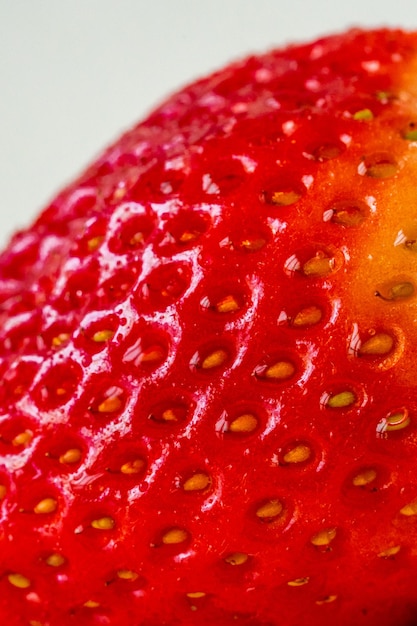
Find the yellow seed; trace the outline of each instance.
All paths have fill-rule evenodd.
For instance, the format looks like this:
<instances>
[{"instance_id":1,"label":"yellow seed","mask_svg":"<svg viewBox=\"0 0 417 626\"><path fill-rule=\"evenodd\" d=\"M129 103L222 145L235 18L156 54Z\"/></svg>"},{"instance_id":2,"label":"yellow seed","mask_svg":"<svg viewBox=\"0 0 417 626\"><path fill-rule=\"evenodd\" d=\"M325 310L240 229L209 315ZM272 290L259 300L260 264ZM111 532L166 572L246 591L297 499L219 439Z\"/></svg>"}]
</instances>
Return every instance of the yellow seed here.
<instances>
[{"instance_id":1,"label":"yellow seed","mask_svg":"<svg viewBox=\"0 0 417 626\"><path fill-rule=\"evenodd\" d=\"M314 325L320 321L322 317L322 311L318 307L314 306L310 306L303 309L299 311L292 321L292 325L296 327L301 327Z\"/></svg>"},{"instance_id":2,"label":"yellow seed","mask_svg":"<svg viewBox=\"0 0 417 626\"><path fill-rule=\"evenodd\" d=\"M122 569L117 571L117 575L119 579L124 580L133 581L137 580L139 576L135 571L126 569Z\"/></svg>"},{"instance_id":3,"label":"yellow seed","mask_svg":"<svg viewBox=\"0 0 417 626\"><path fill-rule=\"evenodd\" d=\"M373 469L366 469L354 476L352 482L354 486L360 487L368 485L376 479L377 475L376 471Z\"/></svg>"},{"instance_id":4,"label":"yellow seed","mask_svg":"<svg viewBox=\"0 0 417 626\"><path fill-rule=\"evenodd\" d=\"M409 517L417 515L417 502L413 502L404 506L400 511L401 514L407 517Z\"/></svg>"},{"instance_id":5,"label":"yellow seed","mask_svg":"<svg viewBox=\"0 0 417 626\"><path fill-rule=\"evenodd\" d=\"M144 236L142 232L138 232L133 235L133 236L129 241L129 245L134 246L141 244L144 242Z\"/></svg>"},{"instance_id":6,"label":"yellow seed","mask_svg":"<svg viewBox=\"0 0 417 626\"><path fill-rule=\"evenodd\" d=\"M363 343L359 350L359 355L382 356L388 354L392 350L394 343L392 336L385 333L378 333Z\"/></svg>"},{"instance_id":7,"label":"yellow seed","mask_svg":"<svg viewBox=\"0 0 417 626\"><path fill-rule=\"evenodd\" d=\"M164 359L164 352L160 346L153 346L153 347L143 351L139 356L135 363L150 363Z\"/></svg>"},{"instance_id":8,"label":"yellow seed","mask_svg":"<svg viewBox=\"0 0 417 626\"><path fill-rule=\"evenodd\" d=\"M92 337L93 341L99 343L105 342L113 338L114 334L115 334L114 331L110 330L102 330L94 333Z\"/></svg>"},{"instance_id":9,"label":"yellow seed","mask_svg":"<svg viewBox=\"0 0 417 626\"><path fill-rule=\"evenodd\" d=\"M55 347L60 347L60 346L68 341L70 337L70 334L66 333L60 333L60 334L53 338L52 341L52 346Z\"/></svg>"},{"instance_id":10,"label":"yellow seed","mask_svg":"<svg viewBox=\"0 0 417 626\"><path fill-rule=\"evenodd\" d=\"M397 545L382 551L378 555L378 557L383 558L389 558L394 556L399 553L400 549L401 551L401 546Z\"/></svg>"},{"instance_id":11,"label":"yellow seed","mask_svg":"<svg viewBox=\"0 0 417 626\"><path fill-rule=\"evenodd\" d=\"M176 421L178 420L177 416L173 410L171 409L167 409L162 413L162 417L164 421Z\"/></svg>"},{"instance_id":12,"label":"yellow seed","mask_svg":"<svg viewBox=\"0 0 417 626\"><path fill-rule=\"evenodd\" d=\"M206 474L201 472L197 472L185 481L182 488L186 491L201 491L207 488L211 483L210 477Z\"/></svg>"},{"instance_id":13,"label":"yellow seed","mask_svg":"<svg viewBox=\"0 0 417 626\"><path fill-rule=\"evenodd\" d=\"M88 240L87 245L88 250L91 252L95 251L100 245L104 240L104 236L97 236Z\"/></svg>"},{"instance_id":14,"label":"yellow seed","mask_svg":"<svg viewBox=\"0 0 417 626\"><path fill-rule=\"evenodd\" d=\"M218 301L216 305L216 310L220 313L228 313L237 311L240 307L238 302L231 294Z\"/></svg>"},{"instance_id":15,"label":"yellow seed","mask_svg":"<svg viewBox=\"0 0 417 626\"><path fill-rule=\"evenodd\" d=\"M136 474L141 472L144 467L145 463L143 459L139 458L136 459L132 461L129 461L123 464L120 469L121 473L128 475L131 475Z\"/></svg>"},{"instance_id":16,"label":"yellow seed","mask_svg":"<svg viewBox=\"0 0 417 626\"><path fill-rule=\"evenodd\" d=\"M317 605L321 605L326 604L333 602L337 599L337 595L330 595L320 600L317 600L316 603Z\"/></svg>"},{"instance_id":17,"label":"yellow seed","mask_svg":"<svg viewBox=\"0 0 417 626\"><path fill-rule=\"evenodd\" d=\"M7 491L6 486L1 484L0 485L0 501L3 500L6 495Z\"/></svg>"},{"instance_id":18,"label":"yellow seed","mask_svg":"<svg viewBox=\"0 0 417 626\"><path fill-rule=\"evenodd\" d=\"M36 620L30 620L29 622L29 626L45 626L42 623Z\"/></svg>"},{"instance_id":19,"label":"yellow seed","mask_svg":"<svg viewBox=\"0 0 417 626\"><path fill-rule=\"evenodd\" d=\"M250 252L255 252L259 250L266 244L266 240L261 238L257 238L259 239L246 239L241 241L239 246Z\"/></svg>"},{"instance_id":20,"label":"yellow seed","mask_svg":"<svg viewBox=\"0 0 417 626\"><path fill-rule=\"evenodd\" d=\"M354 120L365 121L369 121L373 119L373 114L371 110L367 108L365 108L354 113L353 118Z\"/></svg>"},{"instance_id":21,"label":"yellow seed","mask_svg":"<svg viewBox=\"0 0 417 626\"><path fill-rule=\"evenodd\" d=\"M54 567L59 567L63 565L66 561L66 560L62 555L57 553L53 553L46 558L45 561L49 566Z\"/></svg>"},{"instance_id":22,"label":"yellow seed","mask_svg":"<svg viewBox=\"0 0 417 626\"><path fill-rule=\"evenodd\" d=\"M247 554L242 552L235 552L225 557L224 561L229 564L234 566L241 565L247 562L248 558L249 558Z\"/></svg>"},{"instance_id":23,"label":"yellow seed","mask_svg":"<svg viewBox=\"0 0 417 626\"><path fill-rule=\"evenodd\" d=\"M172 528L165 533L162 538L163 544L170 545L177 544L185 542L188 538L188 533L184 529L178 528Z\"/></svg>"},{"instance_id":24,"label":"yellow seed","mask_svg":"<svg viewBox=\"0 0 417 626\"><path fill-rule=\"evenodd\" d=\"M26 577L20 574L14 573L12 573L7 576L9 582L14 586L21 589L26 589L31 586L31 581Z\"/></svg>"},{"instance_id":25,"label":"yellow seed","mask_svg":"<svg viewBox=\"0 0 417 626\"><path fill-rule=\"evenodd\" d=\"M289 450L284 456L283 459L285 463L300 463L304 462L310 458L311 454L311 450L306 444L300 444Z\"/></svg>"},{"instance_id":26,"label":"yellow seed","mask_svg":"<svg viewBox=\"0 0 417 626\"><path fill-rule=\"evenodd\" d=\"M79 462L81 458L82 454L81 450L77 448L72 448L70 449L69 449L59 457L59 462L63 464L74 464Z\"/></svg>"},{"instance_id":27,"label":"yellow seed","mask_svg":"<svg viewBox=\"0 0 417 626\"><path fill-rule=\"evenodd\" d=\"M344 391L340 392L329 397L326 405L330 408L343 408L347 407L351 405L356 402L356 397L354 393L348 389Z\"/></svg>"},{"instance_id":28,"label":"yellow seed","mask_svg":"<svg viewBox=\"0 0 417 626\"><path fill-rule=\"evenodd\" d=\"M297 587L302 586L308 583L310 579L308 578L310 577L304 577L296 579L295 579L286 583L291 587Z\"/></svg>"},{"instance_id":29,"label":"yellow seed","mask_svg":"<svg viewBox=\"0 0 417 626\"><path fill-rule=\"evenodd\" d=\"M47 514L55 512L57 508L57 501L53 498L45 498L37 503L34 508L34 512L37 514Z\"/></svg>"},{"instance_id":30,"label":"yellow seed","mask_svg":"<svg viewBox=\"0 0 417 626\"><path fill-rule=\"evenodd\" d=\"M219 349L214 351L204 358L200 366L204 369L212 369L220 366L225 363L228 357L228 353L223 349Z\"/></svg>"},{"instance_id":31,"label":"yellow seed","mask_svg":"<svg viewBox=\"0 0 417 626\"><path fill-rule=\"evenodd\" d=\"M337 533L335 528L331 528L329 529L325 529L319 532L312 536L311 540L310 540L313 545L319 547L324 546L328 546L335 538Z\"/></svg>"},{"instance_id":32,"label":"yellow seed","mask_svg":"<svg viewBox=\"0 0 417 626\"><path fill-rule=\"evenodd\" d=\"M55 389L55 392L57 396L63 396L67 393L66 389L62 387L59 387Z\"/></svg>"},{"instance_id":33,"label":"yellow seed","mask_svg":"<svg viewBox=\"0 0 417 626\"><path fill-rule=\"evenodd\" d=\"M110 530L114 528L115 524L115 523L114 519L108 516L96 519L91 522L91 526L95 529L100 530Z\"/></svg>"},{"instance_id":34,"label":"yellow seed","mask_svg":"<svg viewBox=\"0 0 417 626\"><path fill-rule=\"evenodd\" d=\"M274 364L268 367L265 372L264 376L268 379L279 380L285 380L291 377L295 372L295 366L291 362L285 361L279 361Z\"/></svg>"},{"instance_id":35,"label":"yellow seed","mask_svg":"<svg viewBox=\"0 0 417 626\"><path fill-rule=\"evenodd\" d=\"M267 502L262 505L256 510L256 514L258 518L263 519L277 518L283 511L283 507L282 503L278 500L274 499Z\"/></svg>"},{"instance_id":36,"label":"yellow seed","mask_svg":"<svg viewBox=\"0 0 417 626\"><path fill-rule=\"evenodd\" d=\"M85 602L83 606L87 608L98 608L100 605L100 603L96 601L92 600L89 600Z\"/></svg>"},{"instance_id":37,"label":"yellow seed","mask_svg":"<svg viewBox=\"0 0 417 626\"><path fill-rule=\"evenodd\" d=\"M188 243L196 239L201 233L198 231L194 231L192 232L188 231L184 231L179 238L180 243Z\"/></svg>"},{"instance_id":38,"label":"yellow seed","mask_svg":"<svg viewBox=\"0 0 417 626\"><path fill-rule=\"evenodd\" d=\"M247 561L249 557L246 553L247 552L233 552L224 558L225 562L229 564L230 565L243 565Z\"/></svg>"},{"instance_id":39,"label":"yellow seed","mask_svg":"<svg viewBox=\"0 0 417 626\"><path fill-rule=\"evenodd\" d=\"M250 413L246 413L237 417L233 420L231 422L228 430L233 433L246 433L253 432L257 428L258 424L258 420L255 415Z\"/></svg>"},{"instance_id":40,"label":"yellow seed","mask_svg":"<svg viewBox=\"0 0 417 626\"><path fill-rule=\"evenodd\" d=\"M301 194L293 190L287 191L275 191L270 194L268 198L269 202L274 205L279 206L288 206L296 202L301 198Z\"/></svg>"},{"instance_id":41,"label":"yellow seed","mask_svg":"<svg viewBox=\"0 0 417 626\"><path fill-rule=\"evenodd\" d=\"M334 258L324 256L323 254L319 254L304 263L303 268L303 273L307 276L316 276L320 277L325 276L333 271L335 264Z\"/></svg>"},{"instance_id":42,"label":"yellow seed","mask_svg":"<svg viewBox=\"0 0 417 626\"><path fill-rule=\"evenodd\" d=\"M29 431L23 431L25 432L20 433L13 438L12 441L12 445L17 447L18 446L24 446L28 445L31 441L33 437L33 434Z\"/></svg>"},{"instance_id":43,"label":"yellow seed","mask_svg":"<svg viewBox=\"0 0 417 626\"><path fill-rule=\"evenodd\" d=\"M206 593L204 592L190 592L186 594L188 598L193 599L197 599L202 598L206 596Z\"/></svg>"},{"instance_id":44,"label":"yellow seed","mask_svg":"<svg viewBox=\"0 0 417 626\"><path fill-rule=\"evenodd\" d=\"M98 407L98 411L101 413L112 413L118 411L122 407L122 403L121 399L117 396L112 396L105 399Z\"/></svg>"},{"instance_id":45,"label":"yellow seed","mask_svg":"<svg viewBox=\"0 0 417 626\"><path fill-rule=\"evenodd\" d=\"M403 429L409 425L411 421L409 415L408 410L404 409L403 411L393 413L386 418L385 417L385 422L383 430L389 432L395 431Z\"/></svg>"}]
</instances>

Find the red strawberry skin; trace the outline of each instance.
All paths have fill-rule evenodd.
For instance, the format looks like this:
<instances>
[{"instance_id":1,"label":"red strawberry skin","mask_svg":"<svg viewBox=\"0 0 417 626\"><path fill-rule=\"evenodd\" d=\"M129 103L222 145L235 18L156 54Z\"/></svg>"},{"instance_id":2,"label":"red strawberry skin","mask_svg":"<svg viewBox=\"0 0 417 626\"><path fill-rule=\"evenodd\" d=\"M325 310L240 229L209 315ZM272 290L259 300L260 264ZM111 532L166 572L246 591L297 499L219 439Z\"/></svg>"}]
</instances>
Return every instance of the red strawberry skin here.
<instances>
[{"instance_id":1,"label":"red strawberry skin","mask_svg":"<svg viewBox=\"0 0 417 626\"><path fill-rule=\"evenodd\" d=\"M0 406L0 494L1 498L0 623L9 626L415 626L417 622L417 403L416 396L417 154L417 35L398 31L355 31L241 61L179 92L107 150L80 178L62 192L27 231L17 234L0 258Z\"/></svg>"}]
</instances>

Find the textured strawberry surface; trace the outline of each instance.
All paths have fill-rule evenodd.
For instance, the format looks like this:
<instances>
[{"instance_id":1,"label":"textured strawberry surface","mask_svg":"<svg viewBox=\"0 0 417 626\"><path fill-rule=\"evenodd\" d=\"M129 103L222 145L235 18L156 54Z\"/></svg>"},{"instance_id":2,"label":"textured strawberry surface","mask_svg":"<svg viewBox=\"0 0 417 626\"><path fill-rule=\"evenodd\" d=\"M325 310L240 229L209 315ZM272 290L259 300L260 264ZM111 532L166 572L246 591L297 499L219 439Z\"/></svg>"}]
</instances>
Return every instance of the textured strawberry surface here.
<instances>
[{"instance_id":1,"label":"textured strawberry surface","mask_svg":"<svg viewBox=\"0 0 417 626\"><path fill-rule=\"evenodd\" d=\"M9 626L415 626L417 622L417 401L416 397L417 145L417 35L384 30L370 33L357 31L239 62L178 93L106 151L76 182L65 189L27 231L17 234L0 258L1 325L0 450L1 542L0 561L0 623Z\"/></svg>"}]
</instances>

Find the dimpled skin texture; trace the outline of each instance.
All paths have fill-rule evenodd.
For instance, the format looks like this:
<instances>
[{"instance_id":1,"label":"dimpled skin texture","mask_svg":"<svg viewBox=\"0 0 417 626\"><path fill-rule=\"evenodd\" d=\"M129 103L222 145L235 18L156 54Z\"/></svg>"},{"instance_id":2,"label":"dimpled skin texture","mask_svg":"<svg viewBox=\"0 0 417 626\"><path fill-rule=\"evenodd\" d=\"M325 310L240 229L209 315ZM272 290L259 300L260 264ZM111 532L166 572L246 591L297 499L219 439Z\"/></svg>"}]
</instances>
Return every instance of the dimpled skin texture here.
<instances>
[{"instance_id":1,"label":"dimpled skin texture","mask_svg":"<svg viewBox=\"0 0 417 626\"><path fill-rule=\"evenodd\" d=\"M107 150L77 181L62 192L27 231L17 234L0 258L1 350L0 487L1 507L0 624L10 626L413 626L417 625L416 327L417 206L417 35L396 31L354 32L244 60L179 92Z\"/></svg>"}]
</instances>

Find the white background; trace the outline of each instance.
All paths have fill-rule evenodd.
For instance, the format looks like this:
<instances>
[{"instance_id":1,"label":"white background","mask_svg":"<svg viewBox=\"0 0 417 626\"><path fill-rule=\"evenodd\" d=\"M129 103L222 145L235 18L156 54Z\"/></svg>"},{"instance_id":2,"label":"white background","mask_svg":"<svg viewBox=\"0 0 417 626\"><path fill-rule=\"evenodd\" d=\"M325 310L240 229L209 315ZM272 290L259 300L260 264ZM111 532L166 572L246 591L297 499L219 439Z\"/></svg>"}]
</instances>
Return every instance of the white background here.
<instances>
[{"instance_id":1,"label":"white background","mask_svg":"<svg viewBox=\"0 0 417 626\"><path fill-rule=\"evenodd\" d=\"M408 29L417 28L417 0L240 0L0 0L0 246L14 230L27 224L62 185L78 173L98 152L121 132L139 119L169 93L193 79L251 52L262 51L291 42L307 40L352 26L401 26Z\"/></svg>"}]
</instances>

